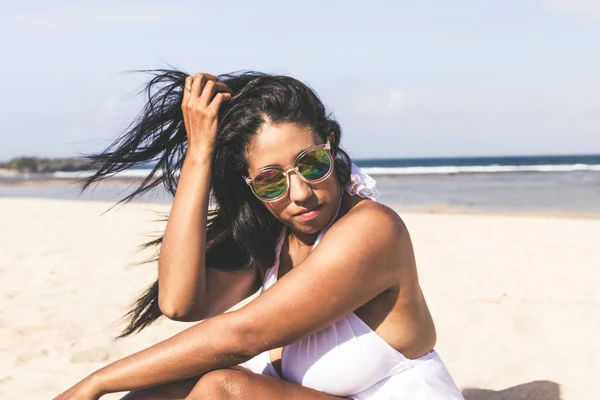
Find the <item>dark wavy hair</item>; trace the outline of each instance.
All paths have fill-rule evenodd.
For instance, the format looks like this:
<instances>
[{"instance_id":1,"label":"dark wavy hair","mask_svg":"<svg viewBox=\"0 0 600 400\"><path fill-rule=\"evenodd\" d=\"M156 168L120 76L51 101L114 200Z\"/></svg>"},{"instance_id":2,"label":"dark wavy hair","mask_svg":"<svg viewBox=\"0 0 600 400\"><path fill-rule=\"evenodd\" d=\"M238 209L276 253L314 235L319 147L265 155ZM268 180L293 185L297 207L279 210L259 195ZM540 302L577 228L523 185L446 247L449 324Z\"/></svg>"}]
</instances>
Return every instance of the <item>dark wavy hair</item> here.
<instances>
[{"instance_id":1,"label":"dark wavy hair","mask_svg":"<svg viewBox=\"0 0 600 400\"><path fill-rule=\"evenodd\" d=\"M226 84L233 92L232 98L221 105L218 115L218 130L211 179L211 190L214 207L209 210L207 227L206 266L226 270L252 268L262 276L274 261L277 237L283 226L252 193L242 176L247 175L246 147L264 124L293 123L309 128L325 142L333 134L331 141L336 173L342 187L349 181L351 169L351 158L340 148L341 128L333 116L327 112L321 100L311 88L294 78L251 71L242 71L217 76L217 80ZM147 96L147 102L139 115L112 144L100 154L84 154L86 158L99 167L93 175L79 181L81 193L94 183L139 164L151 163L155 165L134 191L115 204L125 203L161 184L174 196L187 148L187 140L181 106L187 73L177 70L159 69L138 71L151 74L152 78L143 89ZM124 316L129 322L118 339L140 331L162 315L158 305L159 284L157 280L143 292ZM162 236L141 245L142 249L162 244ZM143 262L158 261L158 256Z\"/></svg>"}]
</instances>

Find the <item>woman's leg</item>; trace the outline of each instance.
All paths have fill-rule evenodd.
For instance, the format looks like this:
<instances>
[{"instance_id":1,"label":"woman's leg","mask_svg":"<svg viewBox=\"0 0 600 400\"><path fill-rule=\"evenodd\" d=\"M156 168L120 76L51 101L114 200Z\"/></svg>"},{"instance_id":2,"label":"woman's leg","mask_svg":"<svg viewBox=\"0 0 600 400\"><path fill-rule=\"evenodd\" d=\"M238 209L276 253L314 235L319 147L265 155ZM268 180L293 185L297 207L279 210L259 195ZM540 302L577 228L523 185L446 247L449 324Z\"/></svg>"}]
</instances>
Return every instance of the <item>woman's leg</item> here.
<instances>
[{"instance_id":1,"label":"woman's leg","mask_svg":"<svg viewBox=\"0 0 600 400\"><path fill-rule=\"evenodd\" d=\"M189 394L197 383L199 379L198 377L186 380L174 382L142 390L129 392L126 396L122 397L121 400L183 400L187 399Z\"/></svg>"},{"instance_id":2,"label":"woman's leg","mask_svg":"<svg viewBox=\"0 0 600 400\"><path fill-rule=\"evenodd\" d=\"M235 367L230 369L223 369L212 371L202 376L185 400L248 400L252 399L271 400L322 400L341 399L337 397L284 380L254 373L244 368Z\"/></svg>"},{"instance_id":3,"label":"woman's leg","mask_svg":"<svg viewBox=\"0 0 600 400\"><path fill-rule=\"evenodd\" d=\"M277 400L281 399L292 400L323 400L340 399L340 397L330 395L283 380L267 376L256 374L242 367L233 367L229 369L221 369L212 371L199 378L193 378L188 380L175 382L139 391L131 392L120 400L227 400L231 399L242 400L246 399Z\"/></svg>"}]
</instances>

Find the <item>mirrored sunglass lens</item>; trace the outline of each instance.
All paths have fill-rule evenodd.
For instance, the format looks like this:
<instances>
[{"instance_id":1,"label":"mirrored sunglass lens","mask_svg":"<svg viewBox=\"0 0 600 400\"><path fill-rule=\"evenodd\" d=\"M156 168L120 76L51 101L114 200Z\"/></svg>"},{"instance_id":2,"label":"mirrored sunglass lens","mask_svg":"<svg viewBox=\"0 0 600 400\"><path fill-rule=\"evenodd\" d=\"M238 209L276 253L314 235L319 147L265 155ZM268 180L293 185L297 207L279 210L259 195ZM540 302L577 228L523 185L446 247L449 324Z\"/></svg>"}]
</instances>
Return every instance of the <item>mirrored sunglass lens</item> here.
<instances>
[{"instance_id":1,"label":"mirrored sunglass lens","mask_svg":"<svg viewBox=\"0 0 600 400\"><path fill-rule=\"evenodd\" d=\"M324 150L319 149L311 151L303 155L298 162L298 169L305 178L309 180L317 180L322 178L329 172L331 165L331 160L328 153Z\"/></svg>"},{"instance_id":2,"label":"mirrored sunglass lens","mask_svg":"<svg viewBox=\"0 0 600 400\"><path fill-rule=\"evenodd\" d=\"M260 197L266 199L272 199L277 197L285 191L287 183L286 178L283 172L279 170L274 169L272 170L267 170L262 172L252 180L255 193Z\"/></svg>"}]
</instances>

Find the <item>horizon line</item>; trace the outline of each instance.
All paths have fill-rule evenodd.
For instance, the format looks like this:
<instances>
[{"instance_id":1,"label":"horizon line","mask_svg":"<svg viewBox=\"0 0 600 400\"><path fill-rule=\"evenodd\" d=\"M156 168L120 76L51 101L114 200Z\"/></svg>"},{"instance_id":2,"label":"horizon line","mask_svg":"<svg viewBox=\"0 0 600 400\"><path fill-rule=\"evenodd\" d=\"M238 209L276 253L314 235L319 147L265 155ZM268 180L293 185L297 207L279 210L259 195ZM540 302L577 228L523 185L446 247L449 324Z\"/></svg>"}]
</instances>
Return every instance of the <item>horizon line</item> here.
<instances>
[{"instance_id":1,"label":"horizon line","mask_svg":"<svg viewBox=\"0 0 600 400\"><path fill-rule=\"evenodd\" d=\"M354 161L367 161L390 160L399 160L448 159L465 159L469 158L473 159L496 158L522 158L529 157L533 158L538 157L600 157L600 153L575 153L563 154L549 153L547 154L529 154L507 155L474 155L444 156L412 156L404 157L400 156L392 157L350 157ZM81 156L48 156L26 155L22 155L13 157L7 160L0 160L0 163L7 163L13 159L24 158L35 158L40 159L44 158L52 160L59 159L67 159L71 158L78 159L85 159ZM149 161L140 163L138 164L149 163Z\"/></svg>"}]
</instances>

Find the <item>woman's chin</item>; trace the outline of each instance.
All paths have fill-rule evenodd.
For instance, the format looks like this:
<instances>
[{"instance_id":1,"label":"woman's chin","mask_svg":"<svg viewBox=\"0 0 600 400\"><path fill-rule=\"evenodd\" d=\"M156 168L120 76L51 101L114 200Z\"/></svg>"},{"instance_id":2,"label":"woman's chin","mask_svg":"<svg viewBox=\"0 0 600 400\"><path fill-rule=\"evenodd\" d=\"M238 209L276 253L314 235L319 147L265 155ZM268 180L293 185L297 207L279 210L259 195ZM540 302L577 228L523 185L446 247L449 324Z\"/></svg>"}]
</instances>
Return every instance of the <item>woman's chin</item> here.
<instances>
[{"instance_id":1,"label":"woman's chin","mask_svg":"<svg viewBox=\"0 0 600 400\"><path fill-rule=\"evenodd\" d=\"M306 234L312 234L317 233L326 227L330 220L326 217L327 211L328 211L326 207L320 206L318 209L309 213L298 215L293 216L291 219L291 226L293 230Z\"/></svg>"}]
</instances>

